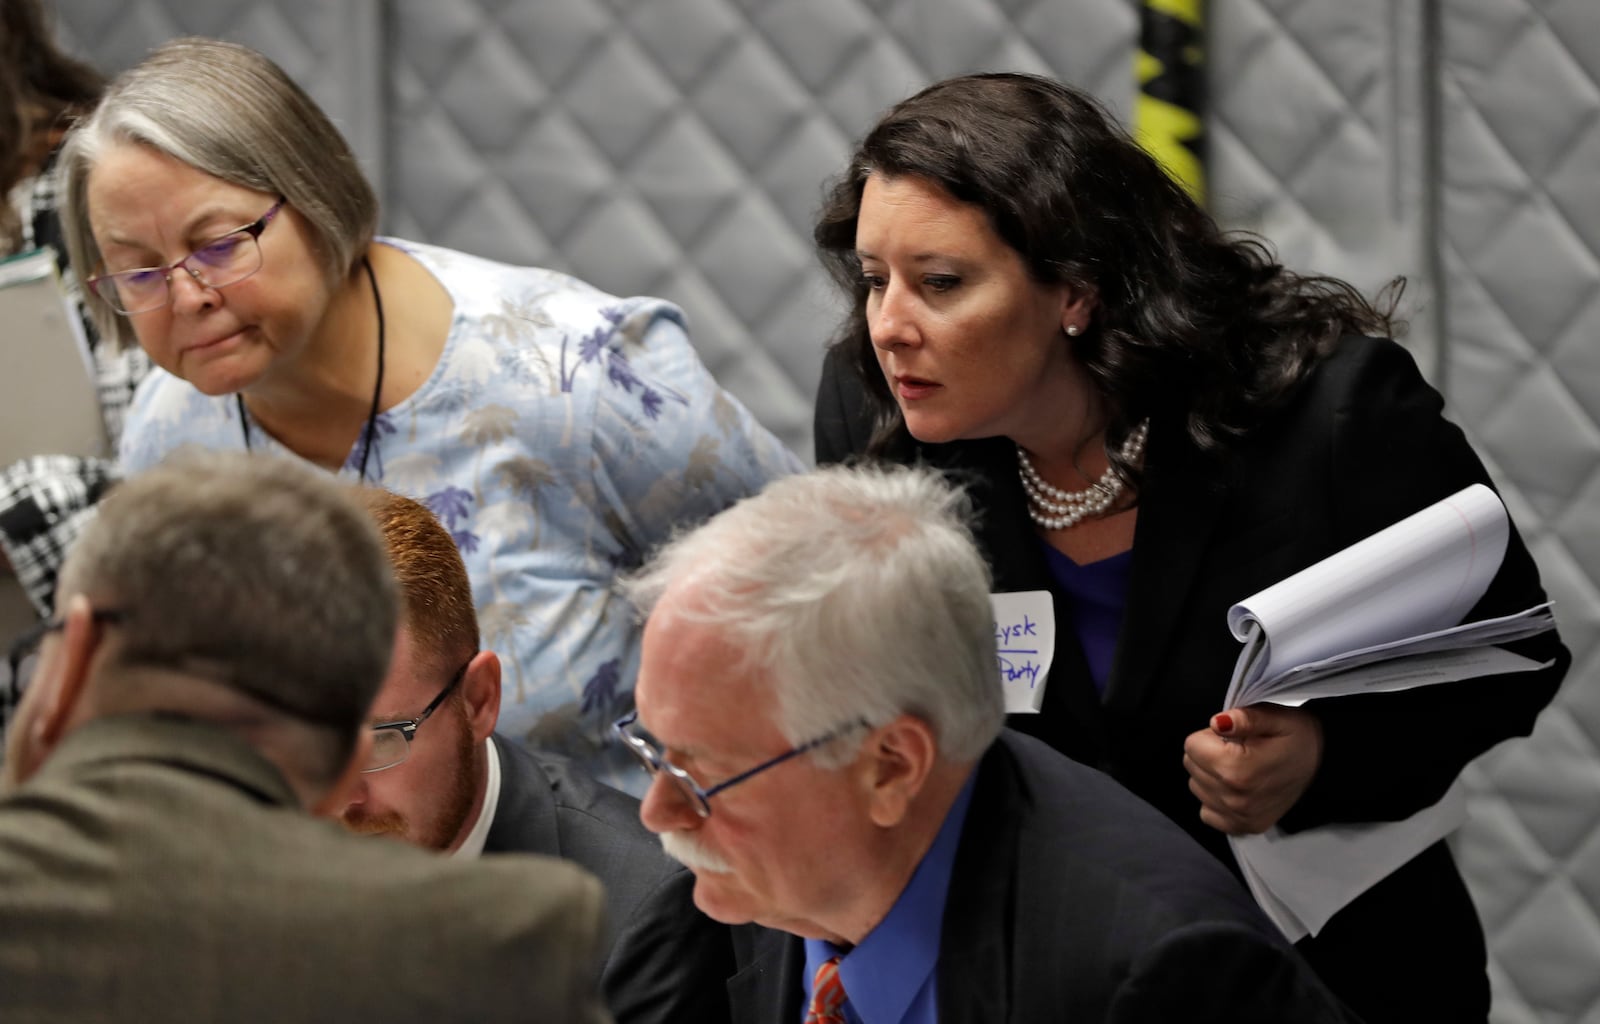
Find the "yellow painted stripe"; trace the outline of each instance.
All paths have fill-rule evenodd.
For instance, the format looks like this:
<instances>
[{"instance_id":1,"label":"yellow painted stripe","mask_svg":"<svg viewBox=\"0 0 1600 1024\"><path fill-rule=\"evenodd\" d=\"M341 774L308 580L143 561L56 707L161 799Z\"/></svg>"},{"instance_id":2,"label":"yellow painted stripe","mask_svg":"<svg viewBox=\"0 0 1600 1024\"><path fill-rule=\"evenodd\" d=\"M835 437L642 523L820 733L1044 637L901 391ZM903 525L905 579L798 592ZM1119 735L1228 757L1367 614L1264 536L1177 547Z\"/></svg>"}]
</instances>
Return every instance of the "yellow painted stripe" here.
<instances>
[{"instance_id":1,"label":"yellow painted stripe","mask_svg":"<svg viewBox=\"0 0 1600 1024\"><path fill-rule=\"evenodd\" d=\"M1135 52L1135 71L1137 84L1141 87L1159 76L1164 70L1164 62L1142 49Z\"/></svg>"},{"instance_id":2,"label":"yellow painted stripe","mask_svg":"<svg viewBox=\"0 0 1600 1024\"><path fill-rule=\"evenodd\" d=\"M1141 93L1135 96L1134 118L1136 139L1197 202L1204 202L1205 190L1204 170L1200 160L1183 143L1200 137L1203 131L1203 121L1193 112Z\"/></svg>"},{"instance_id":3,"label":"yellow painted stripe","mask_svg":"<svg viewBox=\"0 0 1600 1024\"><path fill-rule=\"evenodd\" d=\"M1144 0L1144 6L1156 12L1168 15L1193 27L1198 30L1202 28L1202 0Z\"/></svg>"}]
</instances>

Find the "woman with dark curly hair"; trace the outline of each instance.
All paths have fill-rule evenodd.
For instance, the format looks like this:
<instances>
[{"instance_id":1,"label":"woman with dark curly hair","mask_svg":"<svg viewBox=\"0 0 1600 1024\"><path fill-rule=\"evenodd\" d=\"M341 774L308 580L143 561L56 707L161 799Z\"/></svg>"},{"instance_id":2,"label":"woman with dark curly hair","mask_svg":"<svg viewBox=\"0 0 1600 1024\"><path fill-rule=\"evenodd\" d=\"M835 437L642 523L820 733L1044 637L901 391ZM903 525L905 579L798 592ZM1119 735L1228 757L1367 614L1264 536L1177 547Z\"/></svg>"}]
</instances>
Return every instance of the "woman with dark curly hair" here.
<instances>
[{"instance_id":1,"label":"woman with dark curly hair","mask_svg":"<svg viewBox=\"0 0 1600 1024\"><path fill-rule=\"evenodd\" d=\"M1571 662L1554 633L1517 648L1551 666L1508 685L1490 678L1402 693L1320 700L1298 709L1261 705L1220 711L1238 649L1224 622L1230 604L1488 475L1407 352L1393 341L1391 316L1343 281L1288 272L1258 240L1228 236L1086 94L1050 80L1018 74L979 74L938 83L891 109L866 137L826 199L815 233L823 260L854 304L829 354L815 414L818 462L858 457L930 463L969 483L980 513L976 527L1001 591L1049 591L1059 630L1040 713L1011 715L1010 725L1106 771L1173 818L1232 867L1226 835L1404 818L1440 800L1468 761L1504 738L1527 734ZM1484 1020L1489 1004L1483 932L1447 847L1439 842L1370 889L1299 947L1331 987L1369 1021ZM1544 600L1535 564L1514 531L1502 567L1469 619L1509 613Z\"/></svg>"},{"instance_id":2,"label":"woman with dark curly hair","mask_svg":"<svg viewBox=\"0 0 1600 1024\"><path fill-rule=\"evenodd\" d=\"M63 52L54 41L46 12L37 0L0 0L0 195L7 194L21 182L31 182L46 168L72 117L95 105L105 81L93 68ZM7 205L0 207L0 252L10 252L33 240L35 218Z\"/></svg>"}]
</instances>

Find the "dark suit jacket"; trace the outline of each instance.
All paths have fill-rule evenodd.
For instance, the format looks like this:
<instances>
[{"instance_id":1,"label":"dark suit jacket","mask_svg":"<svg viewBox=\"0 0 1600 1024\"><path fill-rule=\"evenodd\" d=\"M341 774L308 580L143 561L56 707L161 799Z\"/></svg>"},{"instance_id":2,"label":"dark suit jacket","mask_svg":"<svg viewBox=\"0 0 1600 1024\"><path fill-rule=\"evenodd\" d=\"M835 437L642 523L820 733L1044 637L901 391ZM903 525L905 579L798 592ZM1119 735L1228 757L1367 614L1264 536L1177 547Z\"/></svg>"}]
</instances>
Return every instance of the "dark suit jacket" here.
<instances>
[{"instance_id":1,"label":"dark suit jacket","mask_svg":"<svg viewBox=\"0 0 1600 1024\"><path fill-rule=\"evenodd\" d=\"M1181 409L1152 418L1124 622L1104 699L1097 694L1073 630L1062 628L1041 714L1012 717L1011 724L1085 763L1101 767L1181 825L1231 866L1225 837L1202 824L1181 761L1183 739L1220 708L1239 648L1224 623L1230 604L1488 475L1459 430L1441 417L1442 398L1423 381L1410 355L1394 342L1347 337L1265 424L1217 452L1201 453L1187 438ZM1520 644L1521 652L1557 663L1544 672L1314 703L1325 733L1324 758L1311 787L1281 824L1292 830L1333 822L1396 820L1438 800L1468 761L1502 739L1528 733L1571 661L1554 634ZM1489 1008L1482 930L1446 848L1440 843L1359 898L1301 948L1331 986L1370 1021L1482 1020ZM913 446L900 457L928 462L969 483L980 510L976 532L1002 591L1050 590L1059 622L1071 622L1072 609L1051 578L1026 511L1012 444L1004 439ZM868 437L862 385L840 359L830 354L815 417L818 462L838 461L865 449ZM1513 534L1501 569L1469 619L1512 612L1545 600L1534 564L1521 538Z\"/></svg>"},{"instance_id":2,"label":"dark suit jacket","mask_svg":"<svg viewBox=\"0 0 1600 1024\"><path fill-rule=\"evenodd\" d=\"M600 885L577 867L547 858L507 857L488 862L458 862L400 844L360 837L303 813L278 771L238 739L213 727L172 718L126 716L93 720L69 734L29 782L0 798L0 1018L8 1024L167 1024L171 1022L358 1022L603 1022L606 1018L592 976L601 912Z\"/></svg>"},{"instance_id":3,"label":"dark suit jacket","mask_svg":"<svg viewBox=\"0 0 1600 1024\"><path fill-rule=\"evenodd\" d=\"M637 800L588 777L560 756L536 752L497 734L494 743L501 756L501 793L484 851L538 853L571 860L600 878L605 888L606 915L600 981L609 1008L619 1024L690 1021L713 1022L729 1020L722 987L732 968L729 928L706 917L693 904L694 875L663 853L659 841L640 823Z\"/></svg>"},{"instance_id":4,"label":"dark suit jacket","mask_svg":"<svg viewBox=\"0 0 1600 1024\"><path fill-rule=\"evenodd\" d=\"M1102 774L1066 759L1030 737L1006 732L981 761L951 880L941 933L936 985L940 1024L1063 1022L1267 1024L1333 1022L1351 1019L1224 868L1171 823ZM794 1024L802 1011L804 950L801 939L762 927L738 929L740 972L727 984L736 1021Z\"/></svg>"}]
</instances>

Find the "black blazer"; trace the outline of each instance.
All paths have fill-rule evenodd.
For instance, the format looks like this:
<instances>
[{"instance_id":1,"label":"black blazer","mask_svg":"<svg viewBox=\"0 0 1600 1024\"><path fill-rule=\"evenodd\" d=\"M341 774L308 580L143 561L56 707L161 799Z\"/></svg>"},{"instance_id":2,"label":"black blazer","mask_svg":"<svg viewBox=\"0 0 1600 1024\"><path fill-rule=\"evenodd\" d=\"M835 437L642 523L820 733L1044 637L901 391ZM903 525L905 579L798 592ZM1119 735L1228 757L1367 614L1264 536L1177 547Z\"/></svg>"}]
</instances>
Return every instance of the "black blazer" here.
<instances>
[{"instance_id":1,"label":"black blazer","mask_svg":"<svg viewBox=\"0 0 1600 1024\"><path fill-rule=\"evenodd\" d=\"M1352 1020L1227 872L1176 827L1102 774L1066 759L1030 737L1006 732L982 759L955 863L941 933L936 985L940 1024L1000 1024L1004 1022L1111 1022L1115 1024L1332 1022ZM804 943L797 937L754 926L735 930L740 972L727 983L732 1012L741 1023L794 1024L803 1009Z\"/></svg>"},{"instance_id":2,"label":"black blazer","mask_svg":"<svg viewBox=\"0 0 1600 1024\"><path fill-rule=\"evenodd\" d=\"M1224 622L1230 604L1472 483L1490 480L1459 429L1442 417L1442 398L1424 382L1408 352L1389 340L1346 338L1265 424L1219 451L1201 452L1188 440L1181 409L1152 419L1124 620L1104 699L1095 691L1074 632L1062 628L1041 714L1011 716L1011 725L1088 764L1100 766L1185 828L1232 867L1225 837L1202 824L1182 766L1182 741L1220 708L1239 648ZM1281 824L1290 831L1332 822L1397 820L1438 800L1469 760L1505 738L1528 733L1571 661L1554 634L1517 644L1518 651L1556 664L1543 672L1396 693L1314 702L1325 733L1324 759L1310 788ZM1482 929L1446 848L1440 843L1365 894L1301 947L1332 987L1369 1020L1483 1020L1488 1011ZM979 510L976 532L1001 590L1050 590L1059 622L1071 621L1071 606L1052 581L1027 512L1011 442L997 438L940 445L911 444L906 461L924 461L969 484ZM869 430L861 382L836 354L829 354L815 416L818 463L834 462L864 452ZM1545 600L1534 563L1514 531L1501 569L1469 618L1509 613Z\"/></svg>"},{"instance_id":3,"label":"black blazer","mask_svg":"<svg viewBox=\"0 0 1600 1024\"><path fill-rule=\"evenodd\" d=\"M499 799L485 844L485 853L530 852L565 858L597 875L605 889L605 926L601 938L602 960L599 985L617 1024L637 1022L729 1021L722 985L733 969L729 929L703 915L693 904L693 874L664 854L658 841L639 821L638 801L583 774L560 756L533 751L498 734L494 737L502 768Z\"/></svg>"}]
</instances>

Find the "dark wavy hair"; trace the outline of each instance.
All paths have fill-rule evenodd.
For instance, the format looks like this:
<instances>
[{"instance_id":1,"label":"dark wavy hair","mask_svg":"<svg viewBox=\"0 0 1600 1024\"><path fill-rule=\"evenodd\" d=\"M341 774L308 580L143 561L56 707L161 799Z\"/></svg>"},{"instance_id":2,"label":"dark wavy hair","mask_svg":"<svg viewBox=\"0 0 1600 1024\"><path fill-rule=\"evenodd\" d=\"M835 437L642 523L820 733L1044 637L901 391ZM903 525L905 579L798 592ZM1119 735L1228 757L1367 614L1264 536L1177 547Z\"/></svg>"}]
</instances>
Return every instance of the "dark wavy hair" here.
<instances>
[{"instance_id":1,"label":"dark wavy hair","mask_svg":"<svg viewBox=\"0 0 1600 1024\"><path fill-rule=\"evenodd\" d=\"M1248 235L1227 235L1093 99L1082 91L1042 77L1006 72L955 77L929 87L891 109L863 139L843 176L830 186L813 235L824 265L854 303L832 344L865 381L878 415L875 452L909 443L909 437L874 355L864 314L867 295L854 245L863 186L871 174L916 176L935 184L956 199L982 209L998 235L1021 255L1035 281L1093 291L1099 302L1086 332L1068 341L1105 401L1107 454L1128 483L1138 484L1138 468L1124 464L1118 448L1138 423L1155 412L1183 411L1192 441L1204 451L1243 431L1295 385L1346 332L1393 336L1392 308L1403 282L1395 281L1387 310L1379 310L1346 281L1292 273L1277 263L1266 243Z\"/></svg>"},{"instance_id":2,"label":"dark wavy hair","mask_svg":"<svg viewBox=\"0 0 1600 1024\"><path fill-rule=\"evenodd\" d=\"M37 168L28 166L39 141L53 128L64 124L66 119L93 106L104 87L104 78L91 66L64 53L55 43L49 19L39 0L0 0L0 201L11 188ZM20 227L6 203L0 202L0 252L9 250L20 241Z\"/></svg>"}]
</instances>

